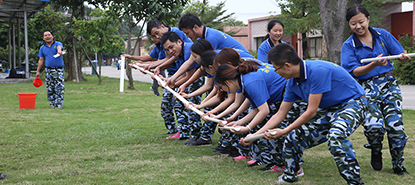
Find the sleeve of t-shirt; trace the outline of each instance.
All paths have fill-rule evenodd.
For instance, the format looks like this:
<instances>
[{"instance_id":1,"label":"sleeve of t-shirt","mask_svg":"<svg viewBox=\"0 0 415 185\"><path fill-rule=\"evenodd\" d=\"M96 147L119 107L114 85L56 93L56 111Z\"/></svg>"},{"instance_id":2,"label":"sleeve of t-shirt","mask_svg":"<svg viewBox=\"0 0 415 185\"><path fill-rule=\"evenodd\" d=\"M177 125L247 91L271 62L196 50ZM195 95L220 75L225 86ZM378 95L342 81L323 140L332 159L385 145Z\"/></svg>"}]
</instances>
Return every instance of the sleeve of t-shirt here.
<instances>
[{"instance_id":1,"label":"sleeve of t-shirt","mask_svg":"<svg viewBox=\"0 0 415 185\"><path fill-rule=\"evenodd\" d=\"M359 62L357 57L353 48L350 44L346 43L345 42L342 46L341 53L341 65L346 71L350 73L356 68L360 66L360 62Z\"/></svg>"},{"instance_id":2,"label":"sleeve of t-shirt","mask_svg":"<svg viewBox=\"0 0 415 185\"><path fill-rule=\"evenodd\" d=\"M267 87L265 81L261 80L256 80L244 85L244 89L247 94L249 94L252 107L255 108L259 107L260 106L266 102L270 98Z\"/></svg>"},{"instance_id":3,"label":"sleeve of t-shirt","mask_svg":"<svg viewBox=\"0 0 415 185\"><path fill-rule=\"evenodd\" d=\"M215 37L209 37L205 39L207 40L211 43L212 47L214 50L219 49L224 49L222 48L218 48L219 46L219 39Z\"/></svg>"},{"instance_id":4,"label":"sleeve of t-shirt","mask_svg":"<svg viewBox=\"0 0 415 185\"><path fill-rule=\"evenodd\" d=\"M268 63L267 56L268 53L267 53L263 47L260 47L258 50L258 58L260 61Z\"/></svg>"},{"instance_id":5,"label":"sleeve of t-shirt","mask_svg":"<svg viewBox=\"0 0 415 185\"><path fill-rule=\"evenodd\" d=\"M292 80L294 79L289 79L286 86L284 96L283 101L288 102L293 102L297 100L298 100L302 99L294 93L292 89L292 84L293 84Z\"/></svg>"},{"instance_id":6,"label":"sleeve of t-shirt","mask_svg":"<svg viewBox=\"0 0 415 185\"><path fill-rule=\"evenodd\" d=\"M381 33L384 37L386 41L385 46L386 44L387 51L392 55L399 55L399 54L404 52L404 49L397 39L391 34L387 31L382 29L382 33Z\"/></svg>"},{"instance_id":7,"label":"sleeve of t-shirt","mask_svg":"<svg viewBox=\"0 0 415 185\"><path fill-rule=\"evenodd\" d=\"M41 48L39 50L38 57L44 57L44 55L42 51L43 47L42 45Z\"/></svg>"},{"instance_id":8,"label":"sleeve of t-shirt","mask_svg":"<svg viewBox=\"0 0 415 185\"><path fill-rule=\"evenodd\" d=\"M149 55L150 55L150 57L157 59L159 58L159 52L160 52L157 47L158 46L154 46L152 50Z\"/></svg>"},{"instance_id":9,"label":"sleeve of t-shirt","mask_svg":"<svg viewBox=\"0 0 415 185\"><path fill-rule=\"evenodd\" d=\"M310 71L310 73L315 74L319 74L317 75L310 75L308 81L309 79L311 83L310 94L318 94L327 92L331 90L331 86L332 72L329 68L321 66L317 66Z\"/></svg>"}]
</instances>

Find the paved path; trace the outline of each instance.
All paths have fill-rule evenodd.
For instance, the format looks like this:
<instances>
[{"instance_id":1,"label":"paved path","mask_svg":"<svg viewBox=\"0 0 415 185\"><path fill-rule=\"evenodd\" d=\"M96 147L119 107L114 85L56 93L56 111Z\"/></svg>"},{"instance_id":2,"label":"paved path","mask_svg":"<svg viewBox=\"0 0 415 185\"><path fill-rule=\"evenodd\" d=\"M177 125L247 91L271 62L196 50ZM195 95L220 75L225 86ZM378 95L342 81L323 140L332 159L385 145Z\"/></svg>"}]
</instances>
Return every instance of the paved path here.
<instances>
[{"instance_id":1,"label":"paved path","mask_svg":"<svg viewBox=\"0 0 415 185\"><path fill-rule=\"evenodd\" d=\"M415 110L415 85L400 85L403 97L403 108L406 109L410 109ZM119 78L120 76L120 71L115 68L116 67L106 66L102 66L101 71L103 76L106 76L114 78ZM133 69L132 74L133 72L133 77L134 81L139 81L152 83L152 80L149 75L145 75L138 71ZM84 67L83 69L82 67L82 72L86 74L91 74L92 69L90 68L92 67ZM128 79L126 75L123 78Z\"/></svg>"}]
</instances>

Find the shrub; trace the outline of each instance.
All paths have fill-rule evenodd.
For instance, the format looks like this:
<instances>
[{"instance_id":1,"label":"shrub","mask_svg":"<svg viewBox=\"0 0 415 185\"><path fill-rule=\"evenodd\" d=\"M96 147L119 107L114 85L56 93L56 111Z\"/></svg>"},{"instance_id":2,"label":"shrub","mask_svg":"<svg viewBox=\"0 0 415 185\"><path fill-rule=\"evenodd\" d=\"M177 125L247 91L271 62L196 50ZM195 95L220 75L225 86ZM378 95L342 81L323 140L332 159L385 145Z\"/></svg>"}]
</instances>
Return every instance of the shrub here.
<instances>
[{"instance_id":1,"label":"shrub","mask_svg":"<svg viewBox=\"0 0 415 185\"><path fill-rule=\"evenodd\" d=\"M393 72L395 76L398 80L400 84L410 84L414 85L415 83L415 57L412 57L410 61L404 62L400 62L397 60L393 60L395 69ZM404 48L407 52L408 53L415 53L415 37L413 36L410 37L408 33L399 37L399 41Z\"/></svg>"}]
</instances>

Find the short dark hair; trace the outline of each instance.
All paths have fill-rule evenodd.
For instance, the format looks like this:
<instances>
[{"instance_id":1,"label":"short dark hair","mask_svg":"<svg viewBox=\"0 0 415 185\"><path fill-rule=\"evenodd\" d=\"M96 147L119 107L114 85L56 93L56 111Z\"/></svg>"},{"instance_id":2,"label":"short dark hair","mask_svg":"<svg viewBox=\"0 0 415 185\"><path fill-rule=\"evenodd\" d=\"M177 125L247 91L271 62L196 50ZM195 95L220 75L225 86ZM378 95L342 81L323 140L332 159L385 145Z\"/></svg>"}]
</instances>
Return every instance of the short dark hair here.
<instances>
[{"instance_id":1,"label":"short dark hair","mask_svg":"<svg viewBox=\"0 0 415 185\"><path fill-rule=\"evenodd\" d=\"M164 44L168 39L170 42L174 42L174 43L181 39L177 33L173 32L167 32L163 34L160 40L160 42L163 46Z\"/></svg>"},{"instance_id":2,"label":"short dark hair","mask_svg":"<svg viewBox=\"0 0 415 185\"><path fill-rule=\"evenodd\" d=\"M147 34L150 35L151 35L151 30L154 28L161 28L162 23L160 21L156 20L150 20L147 24Z\"/></svg>"},{"instance_id":3,"label":"short dark hair","mask_svg":"<svg viewBox=\"0 0 415 185\"><path fill-rule=\"evenodd\" d=\"M218 54L214 51L212 50L208 50L206 51L202 54L200 56L201 59L200 60L198 63L201 65L199 66L208 67L209 65L213 65L213 63L217 55Z\"/></svg>"},{"instance_id":4,"label":"short dark hair","mask_svg":"<svg viewBox=\"0 0 415 185\"><path fill-rule=\"evenodd\" d=\"M280 43L272 48L269 52L267 56L267 60L272 62L273 64L277 66L281 66L285 64L286 62L295 65L299 64L301 62L301 58L298 55L294 47L288 44L282 43Z\"/></svg>"},{"instance_id":5,"label":"short dark hair","mask_svg":"<svg viewBox=\"0 0 415 185\"><path fill-rule=\"evenodd\" d=\"M196 40L191 47L191 51L199 55L202 55L205 51L212 50L213 50L213 48L210 42L204 39L198 39L200 40Z\"/></svg>"},{"instance_id":6,"label":"short dark hair","mask_svg":"<svg viewBox=\"0 0 415 185\"><path fill-rule=\"evenodd\" d=\"M185 13L180 19L178 25L180 30L182 30L184 28L188 29L192 29L194 26L195 25L199 26L199 27L203 25L201 21L196 14L192 13Z\"/></svg>"},{"instance_id":7,"label":"short dark hair","mask_svg":"<svg viewBox=\"0 0 415 185\"><path fill-rule=\"evenodd\" d=\"M362 5L361 4L357 4L353 6L348 8L346 12L346 20L348 23L351 18L359 13L363 13L367 18L371 15L370 14L366 8Z\"/></svg>"},{"instance_id":8,"label":"short dark hair","mask_svg":"<svg viewBox=\"0 0 415 185\"><path fill-rule=\"evenodd\" d=\"M46 30L43 32L43 36L45 32L50 32L50 33L53 37L53 34L51 30Z\"/></svg>"}]
</instances>

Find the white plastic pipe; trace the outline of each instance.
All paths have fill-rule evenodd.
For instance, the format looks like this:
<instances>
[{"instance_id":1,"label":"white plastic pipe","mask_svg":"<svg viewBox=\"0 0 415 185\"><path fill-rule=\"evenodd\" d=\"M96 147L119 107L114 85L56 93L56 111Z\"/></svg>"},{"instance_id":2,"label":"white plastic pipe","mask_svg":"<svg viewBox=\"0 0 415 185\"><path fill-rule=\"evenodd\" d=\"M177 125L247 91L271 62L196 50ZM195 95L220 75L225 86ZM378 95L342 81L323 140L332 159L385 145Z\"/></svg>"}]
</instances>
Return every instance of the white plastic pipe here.
<instances>
[{"instance_id":1,"label":"white plastic pipe","mask_svg":"<svg viewBox=\"0 0 415 185\"><path fill-rule=\"evenodd\" d=\"M178 99L184 104L187 104L190 109L195 112L201 116L204 114L203 112L193 106L189 104L189 102L178 93L166 85L166 84L159 76L155 75L154 74L154 78L159 82L162 87L169 91ZM204 118L209 121L219 123L220 120L223 124L224 124L228 123L225 121L209 117L210 116L205 116ZM153 75L153 73L138 66L134 64L133 63L133 67L138 69L143 72L150 75Z\"/></svg>"},{"instance_id":2,"label":"white plastic pipe","mask_svg":"<svg viewBox=\"0 0 415 185\"><path fill-rule=\"evenodd\" d=\"M375 58L371 58L363 59L362 58L361 63L366 63L381 60L379 59L384 59L386 58L388 60L397 59L401 57L403 55L394 55L390 56ZM415 57L415 53L411 53L407 54L403 54L406 56L413 57Z\"/></svg>"},{"instance_id":3,"label":"white plastic pipe","mask_svg":"<svg viewBox=\"0 0 415 185\"><path fill-rule=\"evenodd\" d=\"M120 73L120 92L124 92L124 81L125 65L125 57L123 56L121 56L121 60L119 61L120 63L121 68Z\"/></svg>"},{"instance_id":4,"label":"white plastic pipe","mask_svg":"<svg viewBox=\"0 0 415 185\"><path fill-rule=\"evenodd\" d=\"M239 127L232 127L224 126L220 126L217 128L225 130L229 130L232 129L236 131L240 131L241 128Z\"/></svg>"},{"instance_id":5,"label":"white plastic pipe","mask_svg":"<svg viewBox=\"0 0 415 185\"><path fill-rule=\"evenodd\" d=\"M244 139L245 142L247 142L262 138L263 138L263 134L258 134L260 135L257 135L247 138ZM269 133L267 134L274 135L278 133L275 131L273 132L267 132Z\"/></svg>"},{"instance_id":6,"label":"white plastic pipe","mask_svg":"<svg viewBox=\"0 0 415 185\"><path fill-rule=\"evenodd\" d=\"M56 54L52 57L56 58L60 56L59 54ZM62 50L62 55L66 54L66 53L65 49L63 52Z\"/></svg>"}]
</instances>

